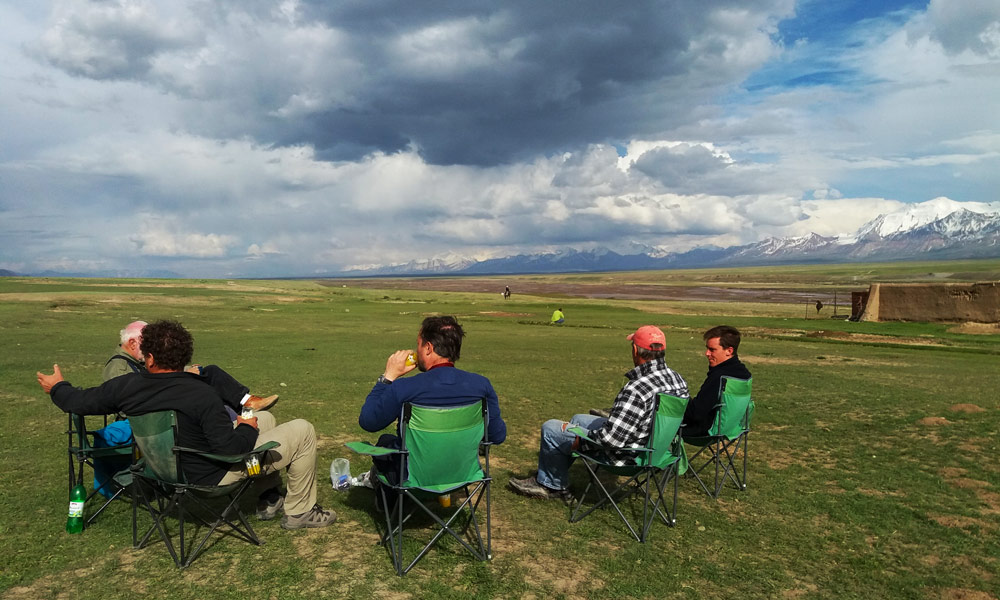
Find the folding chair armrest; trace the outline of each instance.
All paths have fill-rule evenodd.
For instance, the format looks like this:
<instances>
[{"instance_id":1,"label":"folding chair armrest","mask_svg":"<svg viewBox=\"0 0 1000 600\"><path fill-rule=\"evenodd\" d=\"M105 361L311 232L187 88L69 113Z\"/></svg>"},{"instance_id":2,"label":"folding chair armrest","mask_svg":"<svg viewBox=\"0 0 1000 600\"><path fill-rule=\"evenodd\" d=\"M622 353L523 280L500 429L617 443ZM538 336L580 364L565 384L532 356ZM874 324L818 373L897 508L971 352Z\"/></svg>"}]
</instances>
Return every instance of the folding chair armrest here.
<instances>
[{"instance_id":1,"label":"folding chair armrest","mask_svg":"<svg viewBox=\"0 0 1000 600\"><path fill-rule=\"evenodd\" d=\"M400 454L405 453L401 450L377 446L364 442L350 442L345 444L346 447L359 454L372 456L384 456L392 454Z\"/></svg>"},{"instance_id":2,"label":"folding chair armrest","mask_svg":"<svg viewBox=\"0 0 1000 600\"><path fill-rule=\"evenodd\" d=\"M257 447L252 451L248 454L254 454L263 453L278 447L280 447L280 443L276 441L269 441Z\"/></svg>"},{"instance_id":3,"label":"folding chair armrest","mask_svg":"<svg viewBox=\"0 0 1000 600\"><path fill-rule=\"evenodd\" d=\"M590 443L599 446L603 445L601 443L588 437L589 431L585 430L578 426L574 426L567 429L567 431Z\"/></svg>"},{"instance_id":4,"label":"folding chair armrest","mask_svg":"<svg viewBox=\"0 0 1000 600\"><path fill-rule=\"evenodd\" d=\"M281 445L277 441L272 441L264 444L247 453L235 455L231 455L217 454L189 448L177 446L172 447L175 452L184 452L198 455L215 461L235 464L243 462L248 457L254 455L259 455Z\"/></svg>"},{"instance_id":5,"label":"folding chair armrest","mask_svg":"<svg viewBox=\"0 0 1000 600\"><path fill-rule=\"evenodd\" d=\"M587 436L587 431L577 426L567 428L567 431L576 435L587 443L586 447L582 444L574 451L574 455L585 456L593 456L595 452L611 451L617 454L631 454L637 457L641 454L654 452L653 450L645 447L629 448L613 447L605 445Z\"/></svg>"},{"instance_id":6,"label":"folding chair armrest","mask_svg":"<svg viewBox=\"0 0 1000 600\"><path fill-rule=\"evenodd\" d=\"M118 472L113 476L113 480L120 486L124 488L132 484L134 472L132 471L131 466Z\"/></svg>"}]
</instances>

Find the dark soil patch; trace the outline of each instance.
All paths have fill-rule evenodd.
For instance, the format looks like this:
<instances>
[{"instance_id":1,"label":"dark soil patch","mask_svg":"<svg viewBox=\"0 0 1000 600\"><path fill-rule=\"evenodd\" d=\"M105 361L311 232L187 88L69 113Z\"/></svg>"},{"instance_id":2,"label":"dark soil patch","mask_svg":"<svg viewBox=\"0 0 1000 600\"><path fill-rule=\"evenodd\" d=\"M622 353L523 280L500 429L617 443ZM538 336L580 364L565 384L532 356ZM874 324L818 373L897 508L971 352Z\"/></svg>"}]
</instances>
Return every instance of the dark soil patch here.
<instances>
[{"instance_id":1,"label":"dark soil patch","mask_svg":"<svg viewBox=\"0 0 1000 600\"><path fill-rule=\"evenodd\" d=\"M812 301L815 297L814 292L801 292L778 289L761 289L731 288L712 286L677 286L642 284L628 285L592 284L532 281L519 283L513 293L513 299L519 294L547 296L595 298L630 300L677 300L731 302L757 302L780 303ZM503 290L503 284L494 279L478 278L427 277L423 278L382 278L317 280L319 284L332 287L354 287L358 288L455 292L496 293Z\"/></svg>"},{"instance_id":2,"label":"dark soil patch","mask_svg":"<svg viewBox=\"0 0 1000 600\"><path fill-rule=\"evenodd\" d=\"M977 405L964 403L965 404L956 404L949 407L949 411L968 413L976 413L985 412L985 409Z\"/></svg>"}]
</instances>

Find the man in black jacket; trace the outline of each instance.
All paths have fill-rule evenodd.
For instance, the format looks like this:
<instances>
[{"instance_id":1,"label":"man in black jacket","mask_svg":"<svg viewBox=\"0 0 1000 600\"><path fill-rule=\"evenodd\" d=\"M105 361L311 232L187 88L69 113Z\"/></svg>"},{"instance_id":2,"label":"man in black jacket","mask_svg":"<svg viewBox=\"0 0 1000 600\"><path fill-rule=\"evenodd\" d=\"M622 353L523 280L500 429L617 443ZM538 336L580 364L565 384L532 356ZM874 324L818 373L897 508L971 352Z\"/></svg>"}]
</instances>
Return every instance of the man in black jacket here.
<instances>
[{"instance_id":1,"label":"man in black jacket","mask_svg":"<svg viewBox=\"0 0 1000 600\"><path fill-rule=\"evenodd\" d=\"M218 392L200 377L183 371L193 354L193 338L184 327L173 321L161 321L144 326L141 347L146 370L116 377L97 387L85 389L75 388L63 379L57 364L52 375L37 373L39 384L61 410L78 414L108 414L117 411L131 416L166 410L176 411L178 426L178 445L219 454L242 454L265 442L276 441L281 445L269 453L270 460L264 466L265 473L277 473L287 467L287 495L267 511L269 519L283 506L285 514L280 525L287 529L328 526L336 520L335 512L323 510L316 502L316 440L313 426L300 418L278 426L270 413L263 411L250 418L237 417L234 423L226 412ZM242 468L234 468L200 457L185 457L180 465L189 483L204 485L226 485L245 477Z\"/></svg>"},{"instance_id":2,"label":"man in black jacket","mask_svg":"<svg viewBox=\"0 0 1000 600\"><path fill-rule=\"evenodd\" d=\"M723 376L741 379L750 379L752 375L739 359L737 353L740 342L740 333L735 327L720 325L710 329L703 334L706 345L706 356L708 360L709 368L706 378L697 395L690 400L685 413L683 433L685 437L697 437L706 435L712 425L716 415L716 407L720 400L720 388Z\"/></svg>"},{"instance_id":3,"label":"man in black jacket","mask_svg":"<svg viewBox=\"0 0 1000 600\"><path fill-rule=\"evenodd\" d=\"M216 389L220 396L229 407L227 411L234 422L238 413L246 409L261 411L270 409L279 400L277 395L262 397L250 394L249 389L219 367L214 365L201 366L195 365L185 368L187 372L203 376L208 384ZM119 332L120 344L115 353L106 362L102 374L103 382L128 373L145 371L144 357L141 350L142 334L147 323L143 321L134 321Z\"/></svg>"}]
</instances>

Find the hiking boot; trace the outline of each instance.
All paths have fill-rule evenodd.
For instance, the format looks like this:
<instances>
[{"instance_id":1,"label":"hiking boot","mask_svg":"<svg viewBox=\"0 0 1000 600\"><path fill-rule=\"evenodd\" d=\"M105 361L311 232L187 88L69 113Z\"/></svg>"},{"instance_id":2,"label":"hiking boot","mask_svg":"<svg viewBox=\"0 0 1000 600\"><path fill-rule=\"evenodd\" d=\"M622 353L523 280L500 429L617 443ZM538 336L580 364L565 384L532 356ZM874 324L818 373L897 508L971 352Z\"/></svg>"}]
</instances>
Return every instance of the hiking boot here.
<instances>
[{"instance_id":1,"label":"hiking boot","mask_svg":"<svg viewBox=\"0 0 1000 600\"><path fill-rule=\"evenodd\" d=\"M558 490L546 487L538 482L536 476L523 479L510 478L508 484L511 489L517 493L529 497L543 499L558 499L564 502L568 502L572 500L572 496L568 490Z\"/></svg>"},{"instance_id":2,"label":"hiking boot","mask_svg":"<svg viewBox=\"0 0 1000 600\"><path fill-rule=\"evenodd\" d=\"M588 412L592 415L605 418L609 418L610 414L610 410L606 410L597 408L593 408Z\"/></svg>"},{"instance_id":3,"label":"hiking boot","mask_svg":"<svg viewBox=\"0 0 1000 600\"><path fill-rule=\"evenodd\" d=\"M285 497L278 495L276 500L269 500L262 497L258 500L256 514L257 518L262 521L266 521L271 520L276 517L279 511L283 508Z\"/></svg>"},{"instance_id":4,"label":"hiking boot","mask_svg":"<svg viewBox=\"0 0 1000 600\"><path fill-rule=\"evenodd\" d=\"M243 405L244 408L248 408L254 411L260 411L267 410L277 403L279 396L275 394L267 397L263 397L252 395L250 397Z\"/></svg>"},{"instance_id":5,"label":"hiking boot","mask_svg":"<svg viewBox=\"0 0 1000 600\"><path fill-rule=\"evenodd\" d=\"M315 504L310 511L299 515L288 515L287 513L282 517L281 524L282 528L290 530L305 528L314 528L325 527L331 525L336 521L337 517L336 512L323 510L319 504Z\"/></svg>"}]
</instances>

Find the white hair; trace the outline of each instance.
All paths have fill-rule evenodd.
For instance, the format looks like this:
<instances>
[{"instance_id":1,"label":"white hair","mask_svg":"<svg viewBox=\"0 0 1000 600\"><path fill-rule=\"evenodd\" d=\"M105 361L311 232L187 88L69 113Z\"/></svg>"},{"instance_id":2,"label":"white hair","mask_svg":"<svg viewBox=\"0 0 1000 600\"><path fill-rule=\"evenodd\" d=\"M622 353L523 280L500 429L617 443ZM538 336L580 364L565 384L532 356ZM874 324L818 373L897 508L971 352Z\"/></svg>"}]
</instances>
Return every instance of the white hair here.
<instances>
[{"instance_id":1,"label":"white hair","mask_svg":"<svg viewBox=\"0 0 1000 600\"><path fill-rule=\"evenodd\" d=\"M120 331L120 341L121 345L125 345L129 340L140 337L143 329L148 324L143 321L134 321L126 326L125 328Z\"/></svg>"}]
</instances>

